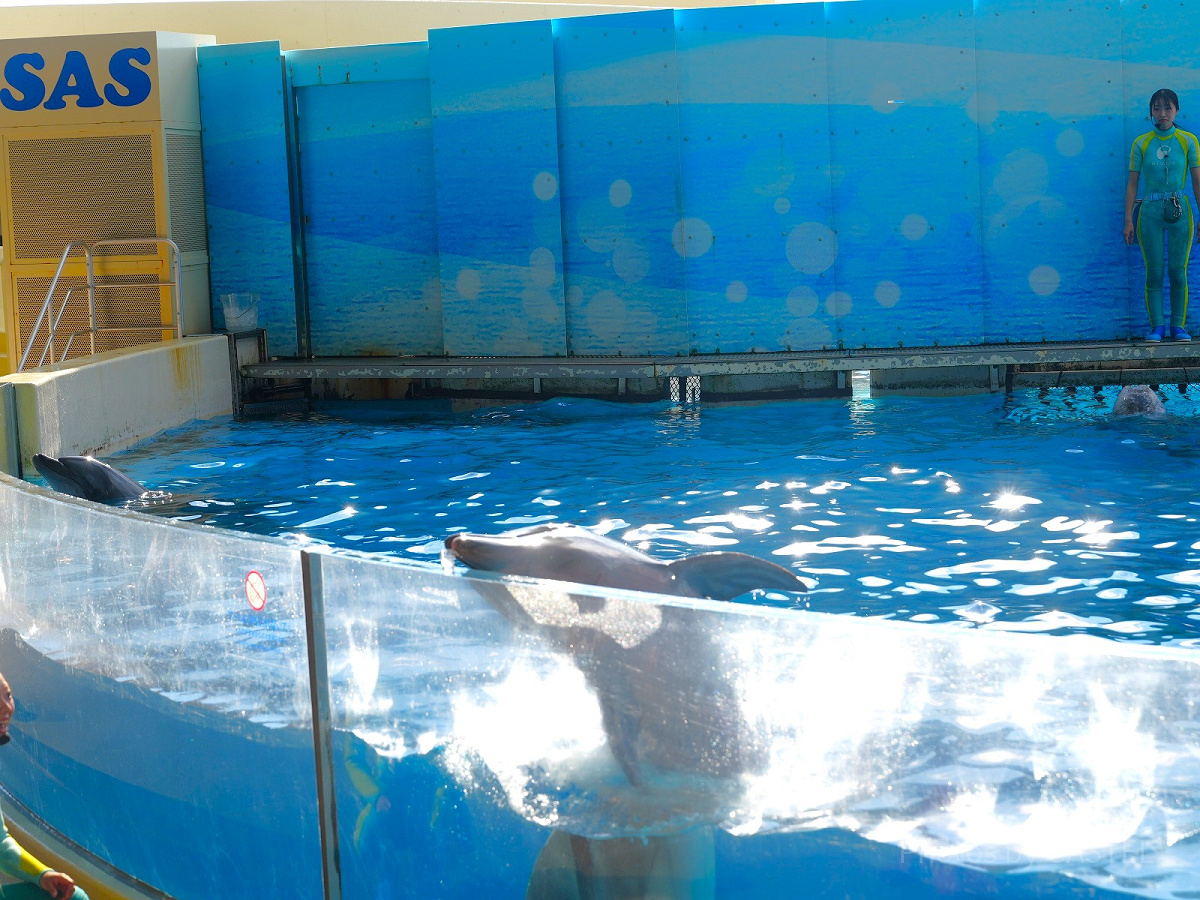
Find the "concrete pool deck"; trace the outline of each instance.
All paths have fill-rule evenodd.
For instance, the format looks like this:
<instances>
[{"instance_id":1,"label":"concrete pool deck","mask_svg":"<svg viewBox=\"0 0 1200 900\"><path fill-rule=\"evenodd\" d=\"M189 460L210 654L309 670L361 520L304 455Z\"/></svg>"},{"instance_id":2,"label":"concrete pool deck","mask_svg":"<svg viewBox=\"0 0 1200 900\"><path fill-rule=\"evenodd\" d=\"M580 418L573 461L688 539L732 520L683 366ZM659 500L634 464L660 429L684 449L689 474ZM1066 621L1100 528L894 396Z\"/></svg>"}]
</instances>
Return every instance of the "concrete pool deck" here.
<instances>
[{"instance_id":1,"label":"concrete pool deck","mask_svg":"<svg viewBox=\"0 0 1200 900\"><path fill-rule=\"evenodd\" d=\"M407 380L439 391L506 396L570 394L654 400L667 394L666 379L699 378L702 395L714 399L743 399L755 396L832 396L849 393L848 372L870 370L873 390L880 392L953 392L1004 391L1016 388L1145 383L1187 384L1200 380L1200 341L1189 343L1115 341L977 345L973 346L878 349L849 349L771 353L638 357L410 357L282 359L242 366L242 374L254 379L343 380Z\"/></svg>"},{"instance_id":2,"label":"concrete pool deck","mask_svg":"<svg viewBox=\"0 0 1200 900\"><path fill-rule=\"evenodd\" d=\"M40 452L50 455L100 455L120 450L164 429L190 421L228 414L233 410L228 337L224 335L203 335L123 350L114 350L0 378L0 470L15 475L30 466L33 455Z\"/></svg>"}]
</instances>

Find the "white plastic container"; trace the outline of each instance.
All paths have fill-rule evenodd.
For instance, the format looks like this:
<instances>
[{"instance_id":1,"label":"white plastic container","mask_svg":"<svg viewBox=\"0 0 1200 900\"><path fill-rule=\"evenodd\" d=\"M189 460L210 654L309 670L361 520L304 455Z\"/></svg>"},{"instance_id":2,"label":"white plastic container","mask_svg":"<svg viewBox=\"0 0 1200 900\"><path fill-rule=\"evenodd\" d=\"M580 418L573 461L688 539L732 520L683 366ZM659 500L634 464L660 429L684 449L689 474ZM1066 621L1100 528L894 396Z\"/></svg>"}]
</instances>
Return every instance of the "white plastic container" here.
<instances>
[{"instance_id":1,"label":"white plastic container","mask_svg":"<svg viewBox=\"0 0 1200 900\"><path fill-rule=\"evenodd\" d=\"M232 293L219 295L225 319L225 328L228 333L235 333L249 331L258 328L257 312L260 295L252 293Z\"/></svg>"}]
</instances>

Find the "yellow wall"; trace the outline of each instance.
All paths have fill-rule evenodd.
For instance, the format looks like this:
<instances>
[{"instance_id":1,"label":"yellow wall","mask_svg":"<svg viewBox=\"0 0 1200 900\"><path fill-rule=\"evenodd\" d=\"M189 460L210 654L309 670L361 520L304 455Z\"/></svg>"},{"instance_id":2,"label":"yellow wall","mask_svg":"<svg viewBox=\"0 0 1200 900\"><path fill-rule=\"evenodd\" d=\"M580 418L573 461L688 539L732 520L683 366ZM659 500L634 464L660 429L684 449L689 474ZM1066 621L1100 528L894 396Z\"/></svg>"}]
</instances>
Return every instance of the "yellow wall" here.
<instances>
[{"instance_id":1,"label":"yellow wall","mask_svg":"<svg viewBox=\"0 0 1200 900\"><path fill-rule=\"evenodd\" d=\"M142 31L0 40L0 61L35 48L44 58L46 72L58 72L72 56L83 55L91 71L101 75L94 89L112 90L108 77L116 80L118 94L127 88L132 103L105 102L91 108L69 102L0 109L0 226L7 243L5 260L0 263L0 303L4 308L5 351L0 359L0 375L13 370L20 361L19 323L27 330L42 310L42 298L68 242L121 236L171 235L170 190L167 183L167 130L190 139L196 168L199 164L200 122L195 47L214 42L211 36ZM166 250L139 246L122 248L111 256L110 282L135 281L148 287L103 294L104 302L120 303L130 326L175 322L170 290L155 290L153 284L173 281ZM62 353L68 333L87 324L87 300L78 291L86 277L82 254L77 252L62 273L68 280L56 292L55 302L67 303L67 286L74 291L55 347ZM207 255L202 246L188 246L179 258L182 267L200 267L191 280L203 280L203 291L179 289L196 300L186 325L194 334L211 330L207 289ZM154 330L100 334L95 347L102 349L159 339ZM127 86L111 63L120 53L145 53L145 58L129 71L142 71L142 79ZM178 215L192 222L202 213L198 174ZM14 146L23 176L13 177ZM74 352L87 352L85 341L74 341ZM39 339L44 343L49 323L43 321ZM133 200L124 207L114 196ZM0 28L6 22L0 9Z\"/></svg>"},{"instance_id":2,"label":"yellow wall","mask_svg":"<svg viewBox=\"0 0 1200 900\"><path fill-rule=\"evenodd\" d=\"M7 290L3 283L5 279L2 274L5 270L3 265L5 254L4 248L0 244L0 375L8 374L14 370L18 361L10 359L11 352L9 344L10 334L14 327L12 320L12 309L7 297ZM3 197L0 197L0 209L3 209ZM4 185L0 185L1 190Z\"/></svg>"},{"instance_id":3,"label":"yellow wall","mask_svg":"<svg viewBox=\"0 0 1200 900\"><path fill-rule=\"evenodd\" d=\"M283 49L355 45L425 40L430 28L595 14L634 9L729 5L727 0L683 0L679 2L644 2L635 4L560 2L513 3L482 0L425 0L219 0L215 2L104 3L0 8L0 34L7 38L145 31L166 31L215 35L219 44L278 39Z\"/></svg>"}]
</instances>

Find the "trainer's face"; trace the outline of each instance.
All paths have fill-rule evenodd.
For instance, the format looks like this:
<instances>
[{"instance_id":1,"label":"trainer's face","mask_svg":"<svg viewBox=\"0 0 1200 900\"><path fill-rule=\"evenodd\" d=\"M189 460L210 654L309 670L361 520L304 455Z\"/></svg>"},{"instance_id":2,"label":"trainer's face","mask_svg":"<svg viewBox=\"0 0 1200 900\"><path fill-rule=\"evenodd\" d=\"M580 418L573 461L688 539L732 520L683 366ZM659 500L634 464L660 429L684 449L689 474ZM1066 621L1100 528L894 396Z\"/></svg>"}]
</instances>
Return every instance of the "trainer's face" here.
<instances>
[{"instance_id":1,"label":"trainer's face","mask_svg":"<svg viewBox=\"0 0 1200 900\"><path fill-rule=\"evenodd\" d=\"M1174 105L1165 99L1160 99L1155 101L1151 108L1151 115L1157 128L1161 130L1168 130L1173 126L1178 110Z\"/></svg>"},{"instance_id":2,"label":"trainer's face","mask_svg":"<svg viewBox=\"0 0 1200 900\"><path fill-rule=\"evenodd\" d=\"M0 673L0 736L7 736L10 723L15 710L15 703L11 689L6 679Z\"/></svg>"}]
</instances>

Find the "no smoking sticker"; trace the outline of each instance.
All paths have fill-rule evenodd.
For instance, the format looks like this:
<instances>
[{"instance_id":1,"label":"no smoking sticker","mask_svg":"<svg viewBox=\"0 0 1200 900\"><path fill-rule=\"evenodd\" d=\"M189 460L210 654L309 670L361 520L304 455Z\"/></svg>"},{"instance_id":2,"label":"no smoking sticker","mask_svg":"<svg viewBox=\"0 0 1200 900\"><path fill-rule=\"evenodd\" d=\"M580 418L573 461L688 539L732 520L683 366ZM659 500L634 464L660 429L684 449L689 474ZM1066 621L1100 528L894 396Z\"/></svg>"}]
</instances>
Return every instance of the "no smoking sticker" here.
<instances>
[{"instance_id":1,"label":"no smoking sticker","mask_svg":"<svg viewBox=\"0 0 1200 900\"><path fill-rule=\"evenodd\" d=\"M245 577L245 591L247 600L251 608L256 611L260 611L264 608L266 600L266 587L264 577L258 571L250 571Z\"/></svg>"}]
</instances>

